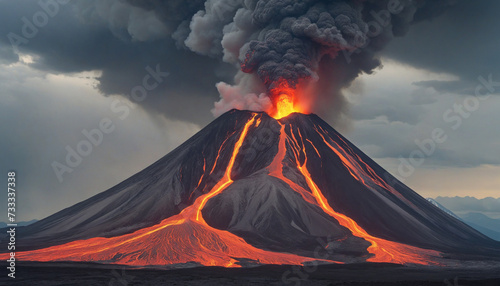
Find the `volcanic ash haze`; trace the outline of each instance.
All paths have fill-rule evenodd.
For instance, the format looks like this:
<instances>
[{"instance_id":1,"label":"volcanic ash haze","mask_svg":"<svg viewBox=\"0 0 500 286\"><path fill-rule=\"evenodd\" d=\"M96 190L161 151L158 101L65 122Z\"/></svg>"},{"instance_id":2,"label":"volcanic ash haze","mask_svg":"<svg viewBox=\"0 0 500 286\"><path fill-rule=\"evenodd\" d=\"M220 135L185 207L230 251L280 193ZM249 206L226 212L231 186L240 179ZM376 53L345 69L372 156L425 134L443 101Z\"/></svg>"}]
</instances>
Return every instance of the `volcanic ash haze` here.
<instances>
[{"instance_id":1,"label":"volcanic ash haze","mask_svg":"<svg viewBox=\"0 0 500 286\"><path fill-rule=\"evenodd\" d=\"M220 98L212 112L218 116L232 109L263 111L274 115L277 103L283 94L283 89L300 90L295 94L285 93L301 112L318 114L324 118L331 119L342 112L346 101L340 91L350 84L360 73L370 73L381 64L377 54L395 37L404 36L412 24L429 19L442 13L454 0L260 0L195 0L191 1L177 0L109 0L90 2L93 4L79 4L82 18L92 22L97 17L102 18L119 38L125 38L126 34L135 42L169 39L172 43L166 47L169 55L189 58L185 64L218 76L200 81L200 87L205 80L216 85ZM176 80L192 85L192 78L187 76ZM203 64L200 56L211 57L211 64ZM178 49L191 51L193 53L179 52ZM187 97L193 96L189 93L180 93ZM135 15L148 15L146 19Z\"/></svg>"},{"instance_id":2,"label":"volcanic ash haze","mask_svg":"<svg viewBox=\"0 0 500 286\"><path fill-rule=\"evenodd\" d=\"M449 258L499 259L500 245L437 208L391 176L317 116L294 113L278 120L263 113L233 110L218 118L179 147L149 167L112 188L36 223L18 230L17 259L35 261L87 261L133 265L211 265L234 267L256 264L301 264L314 259L332 263L371 262L388 262L404 264L446 264ZM9 254L0 254L1 259L7 259Z\"/></svg>"}]
</instances>

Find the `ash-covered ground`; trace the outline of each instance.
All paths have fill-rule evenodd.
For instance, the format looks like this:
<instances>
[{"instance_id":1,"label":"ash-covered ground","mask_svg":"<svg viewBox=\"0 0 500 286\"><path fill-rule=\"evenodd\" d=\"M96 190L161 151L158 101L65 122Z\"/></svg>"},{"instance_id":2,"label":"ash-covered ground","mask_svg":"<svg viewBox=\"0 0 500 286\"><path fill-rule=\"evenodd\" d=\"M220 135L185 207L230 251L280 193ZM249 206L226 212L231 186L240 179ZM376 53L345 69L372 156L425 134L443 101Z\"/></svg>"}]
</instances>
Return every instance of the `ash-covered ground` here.
<instances>
[{"instance_id":1,"label":"ash-covered ground","mask_svg":"<svg viewBox=\"0 0 500 286\"><path fill-rule=\"evenodd\" d=\"M369 263L342 265L325 265L305 267L295 266L282 266L270 265L251 268L236 268L230 269L218 267L201 267L178 269L137 269L112 265L104 265L84 263L45 263L19 262L16 268L16 279L8 278L5 273L0 279L0 285L140 285L201 285L205 286L214 285L375 285L379 286L403 285L407 286L420 285L452 286L479 285L500 286L500 265L487 263L475 262L469 265L455 268L423 267L410 267L392 264L377 264ZM2 263L1 269L5 269L5 263Z\"/></svg>"}]
</instances>

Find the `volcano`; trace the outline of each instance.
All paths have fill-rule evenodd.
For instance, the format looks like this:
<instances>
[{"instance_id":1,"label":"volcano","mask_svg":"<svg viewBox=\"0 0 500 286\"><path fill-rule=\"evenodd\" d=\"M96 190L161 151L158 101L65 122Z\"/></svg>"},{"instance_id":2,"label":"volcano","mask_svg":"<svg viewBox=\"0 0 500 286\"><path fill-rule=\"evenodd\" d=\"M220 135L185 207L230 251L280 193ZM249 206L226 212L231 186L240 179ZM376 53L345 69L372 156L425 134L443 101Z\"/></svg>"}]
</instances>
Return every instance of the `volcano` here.
<instances>
[{"instance_id":1,"label":"volcano","mask_svg":"<svg viewBox=\"0 0 500 286\"><path fill-rule=\"evenodd\" d=\"M110 189L26 227L19 228L16 259L28 261L86 261L144 266L173 265L210 265L234 267L262 264L302 264L313 261L328 263L385 262L404 264L446 264L447 260L467 258L500 258L500 244L476 231L433 205L392 176L316 115L294 113L276 120L265 113L232 110L219 117L180 146L150 166ZM9 258L4 252L0 259Z\"/></svg>"}]
</instances>

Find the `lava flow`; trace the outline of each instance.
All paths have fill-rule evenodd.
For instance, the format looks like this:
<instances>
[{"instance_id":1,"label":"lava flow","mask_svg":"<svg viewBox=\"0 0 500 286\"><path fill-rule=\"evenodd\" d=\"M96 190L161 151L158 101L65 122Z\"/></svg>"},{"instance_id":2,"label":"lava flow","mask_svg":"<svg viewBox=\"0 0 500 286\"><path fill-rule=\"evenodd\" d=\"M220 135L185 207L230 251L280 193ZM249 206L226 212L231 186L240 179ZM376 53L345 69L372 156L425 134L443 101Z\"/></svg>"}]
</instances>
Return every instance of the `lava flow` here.
<instances>
[{"instance_id":1,"label":"lava flow","mask_svg":"<svg viewBox=\"0 0 500 286\"><path fill-rule=\"evenodd\" d=\"M274 105L273 110L267 111L274 119L264 114L253 113L243 121L237 122L243 117L236 117L233 131L222 129L210 129L210 135L221 130L227 135L217 140L218 151L202 140L204 148L198 160L203 162L202 173L190 178L191 184L189 199L192 203L177 214L166 218L157 224L113 237L97 237L81 240L76 240L58 245L30 251L17 252L16 259L31 261L85 261L143 266L187 264L211 266L238 267L251 264L292 264L297 265L316 260L332 263L344 263L337 261L311 258L314 255L288 248L284 250L308 256L264 250L250 244L242 238L248 238L244 232L241 237L227 230L217 229L209 225L203 216L203 211L210 200L226 191L241 191L234 183L232 173L238 155L243 155L249 151L241 148L246 143L252 145L256 138L247 138L251 134L263 133L272 124L278 123L280 127L277 152L269 156L271 163L265 166L268 175L279 179L300 195L299 200L304 200L308 206L315 205L314 209L338 225L342 226L343 236L337 243L342 244L346 236L355 236L357 241L366 240L357 246L359 257L337 255L342 261L363 260L371 262L384 262L404 264L435 264L441 255L438 251L424 249L373 236L360 226L354 219L333 209L325 196L330 189L321 190L308 169L308 163L317 162L322 165L324 160L339 159L338 166L346 169L345 176L353 178L361 184L361 188L374 192L381 190L416 212L426 216L402 194L385 182L344 140L329 133L318 123L300 125L307 116L301 115L290 121L286 117L295 112L302 113L304 109L297 99L297 91L284 81L274 86L270 95ZM215 170L224 171L222 177L209 189L206 184ZM245 197L245 201L234 201L239 208L252 198ZM187 166L182 165L176 169L182 182L182 169ZM232 200L236 199L238 195L225 193ZM222 213L229 214L238 210L227 209ZM253 233L255 225L251 224L247 231ZM0 259L7 259L9 254L0 254ZM305 203L295 201L292 208ZM275 222L270 220L258 225L266 225ZM163 183L155 187L161 190L165 187ZM309 218L306 213L295 218ZM284 167L288 174L295 173L290 177L285 176ZM235 213L232 221L242 216ZM157 177L169 174L162 171ZM303 137L306 131L311 137ZM200 190L203 194L194 198ZM277 212L270 215L281 215Z\"/></svg>"},{"instance_id":2,"label":"lava flow","mask_svg":"<svg viewBox=\"0 0 500 286\"><path fill-rule=\"evenodd\" d=\"M366 261L375 262L383 262L403 264L437 264L432 261L441 254L436 251L424 249L390 241L375 237L369 234L352 219L345 215L334 211L312 178L307 168L307 155L302 136L299 129L297 131L300 137L300 143L295 136L293 130L293 126L289 125L291 137L285 133L285 126L281 124L281 130L278 154L275 159L268 168L270 172L269 175L274 176L286 182L294 190L301 194L305 200L318 206L326 213L337 220L341 225L349 229L353 235L362 238L371 243L371 246L367 249L373 256ZM284 176L282 170L282 162L286 153L286 141L293 152L296 161L295 163L297 168L306 180L307 185L311 192L308 192L302 187L293 182ZM360 174L361 170L354 169L349 171L351 175L362 182ZM342 156L339 156L346 167L354 168L352 162ZM321 136L327 145L338 155L341 153L332 147L321 134L317 131ZM299 161L301 151L305 158L303 163ZM317 152L316 146L309 140L307 140ZM311 200L311 195L315 200Z\"/></svg>"},{"instance_id":3,"label":"lava flow","mask_svg":"<svg viewBox=\"0 0 500 286\"><path fill-rule=\"evenodd\" d=\"M231 172L235 160L251 126L256 127L260 122L260 118L256 119L257 114L255 112L245 125L234 147L223 177L209 192L197 198L193 204L187 207L179 214L166 219L156 225L138 230L132 233L109 238L99 237L83 240L79 240L56 246L30 251L18 252L15 257L20 260L35 261L86 261L133 265L168 265L195 262L202 265L211 266L240 267L239 259L260 264L294 264L299 265L309 261L318 260L308 257L304 257L292 254L272 252L256 248L247 243L241 238L227 231L215 229L207 224L202 216L202 210L208 200L222 192L233 183ZM0 259L8 259L8 254L0 254Z\"/></svg>"},{"instance_id":4,"label":"lava flow","mask_svg":"<svg viewBox=\"0 0 500 286\"><path fill-rule=\"evenodd\" d=\"M300 143L295 137L293 130L293 126L289 125L291 137L285 133L285 125L281 124L278 152L272 163L268 167L269 174L286 182L292 189L300 194L307 202L312 203L322 208L324 212L334 218L343 226L349 229L353 235L364 239L370 242L371 246L367 250L373 255L366 261L375 262L384 262L406 264L406 263L423 264L432 264L432 258L439 257L440 253L436 251L428 250L382 239L370 235L353 220L345 215L334 211L312 178L307 168L307 156L303 138L299 130L297 130L300 137ZM370 187L366 181L372 182L396 195L404 201L410 204L407 200L389 186L365 163L369 173L367 174L355 160L351 159L347 152L341 148L338 144L334 147L328 142L323 134L319 131L317 126L316 131L320 136L328 147L337 155L353 177L368 187ZM307 185L311 192L309 192L283 175L282 166L286 153L286 143L291 147L296 161L295 163L297 168L306 180ZM276 107L276 112L273 117L277 120L287 116L291 113L299 111L294 109L293 100L287 95L295 92L286 85L279 85L285 89L287 93L280 93L275 103ZM306 138L307 142L312 146L320 158L321 156L317 148L311 141ZM300 151L304 155L305 161L300 164ZM357 159L361 160L358 155Z\"/></svg>"}]
</instances>

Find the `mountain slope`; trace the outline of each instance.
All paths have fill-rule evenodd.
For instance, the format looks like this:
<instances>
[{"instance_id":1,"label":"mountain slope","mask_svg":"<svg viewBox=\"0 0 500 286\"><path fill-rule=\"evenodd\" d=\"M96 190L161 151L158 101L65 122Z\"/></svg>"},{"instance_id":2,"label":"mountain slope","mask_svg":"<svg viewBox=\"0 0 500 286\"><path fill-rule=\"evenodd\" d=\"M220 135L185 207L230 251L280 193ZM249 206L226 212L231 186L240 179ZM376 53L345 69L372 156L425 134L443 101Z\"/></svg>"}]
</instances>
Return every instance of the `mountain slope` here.
<instances>
[{"instance_id":1,"label":"mountain slope","mask_svg":"<svg viewBox=\"0 0 500 286\"><path fill-rule=\"evenodd\" d=\"M173 151L141 172L108 190L29 226L19 229L19 250L34 250L17 253L21 260L69 260L140 265L160 265L192 262L204 265L244 265L246 260L254 263L300 264L318 257L318 249L328 250L330 262L357 262L361 261L428 264L441 262L441 256L471 254L475 255L500 256L499 244L442 211L398 181L323 121L315 115L293 114L278 121L265 114L233 110L221 116Z\"/></svg>"}]
</instances>

